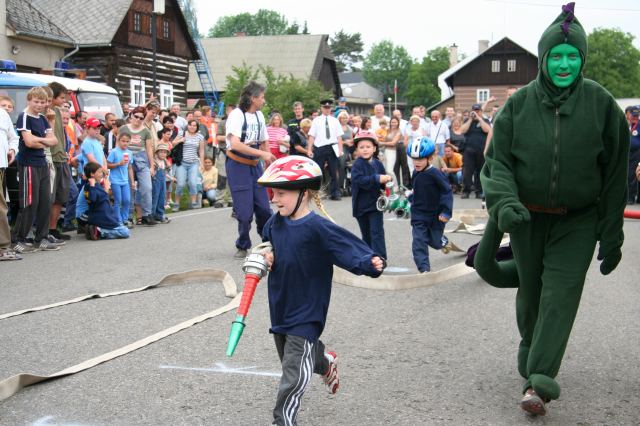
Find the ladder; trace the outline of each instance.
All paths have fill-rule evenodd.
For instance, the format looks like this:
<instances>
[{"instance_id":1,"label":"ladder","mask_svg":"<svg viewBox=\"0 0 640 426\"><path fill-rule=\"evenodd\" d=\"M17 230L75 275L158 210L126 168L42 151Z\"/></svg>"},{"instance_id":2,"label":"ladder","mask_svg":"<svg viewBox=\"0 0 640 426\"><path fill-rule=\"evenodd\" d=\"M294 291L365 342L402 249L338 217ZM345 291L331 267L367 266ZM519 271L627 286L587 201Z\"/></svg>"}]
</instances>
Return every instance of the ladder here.
<instances>
[{"instance_id":1,"label":"ladder","mask_svg":"<svg viewBox=\"0 0 640 426\"><path fill-rule=\"evenodd\" d=\"M220 102L217 94L217 90L212 76L207 58L200 36L197 25L197 20L190 0L178 0L178 1L189 27L189 32L196 46L197 51L200 59L192 61L194 65L203 90L205 101L213 110L218 109L218 115L223 115L224 111L224 104Z\"/></svg>"}]
</instances>

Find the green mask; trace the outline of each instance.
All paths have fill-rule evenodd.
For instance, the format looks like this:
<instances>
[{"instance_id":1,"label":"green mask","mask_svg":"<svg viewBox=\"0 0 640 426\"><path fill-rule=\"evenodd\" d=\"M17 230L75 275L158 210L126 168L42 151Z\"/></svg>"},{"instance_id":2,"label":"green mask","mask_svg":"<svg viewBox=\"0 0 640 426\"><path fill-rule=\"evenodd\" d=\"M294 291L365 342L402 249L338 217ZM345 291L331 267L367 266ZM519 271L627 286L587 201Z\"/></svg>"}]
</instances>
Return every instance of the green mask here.
<instances>
[{"instance_id":1,"label":"green mask","mask_svg":"<svg viewBox=\"0 0 640 426\"><path fill-rule=\"evenodd\" d=\"M554 85L560 88L565 88L570 86L576 79L579 75L582 67L582 58L578 49L570 44L563 43L555 46L549 51L547 58L547 72Z\"/></svg>"}]
</instances>

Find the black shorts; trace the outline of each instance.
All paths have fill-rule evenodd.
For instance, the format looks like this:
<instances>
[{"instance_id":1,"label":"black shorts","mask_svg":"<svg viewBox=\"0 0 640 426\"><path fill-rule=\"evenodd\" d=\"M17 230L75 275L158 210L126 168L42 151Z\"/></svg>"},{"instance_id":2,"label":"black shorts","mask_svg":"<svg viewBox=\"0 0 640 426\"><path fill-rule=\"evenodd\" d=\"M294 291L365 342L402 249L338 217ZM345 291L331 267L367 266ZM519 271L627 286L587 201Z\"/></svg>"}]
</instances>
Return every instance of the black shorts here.
<instances>
[{"instance_id":1,"label":"black shorts","mask_svg":"<svg viewBox=\"0 0 640 426\"><path fill-rule=\"evenodd\" d=\"M55 175L51 199L53 203L66 204L68 200L70 188L71 174L69 166L66 162L62 163L54 161Z\"/></svg>"}]
</instances>

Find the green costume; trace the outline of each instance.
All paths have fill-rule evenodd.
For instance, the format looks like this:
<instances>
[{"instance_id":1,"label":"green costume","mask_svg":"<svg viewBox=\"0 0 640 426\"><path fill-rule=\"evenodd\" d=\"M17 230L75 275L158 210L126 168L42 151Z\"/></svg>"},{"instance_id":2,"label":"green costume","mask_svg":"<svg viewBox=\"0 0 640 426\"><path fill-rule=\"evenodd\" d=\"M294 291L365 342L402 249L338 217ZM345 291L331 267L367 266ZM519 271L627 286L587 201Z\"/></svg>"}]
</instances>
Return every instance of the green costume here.
<instances>
[{"instance_id":1,"label":"green costume","mask_svg":"<svg viewBox=\"0 0 640 426\"><path fill-rule=\"evenodd\" d=\"M623 213L626 203L626 169L629 144L629 131L624 115L611 95L597 83L582 77L582 69L587 58L587 37L570 4L544 32L538 45L539 72L536 80L516 92L505 104L493 126L493 137L481 176L490 218L475 258L476 269L484 280L497 287L517 287L516 306L517 321L521 339L518 356L518 370L526 380L524 391L531 387L545 400L558 399L561 387L555 381L577 311L587 271L598 241L601 272L606 275L620 262L623 239ZM505 262L495 262L495 254L504 231L510 234L515 259Z\"/></svg>"}]
</instances>

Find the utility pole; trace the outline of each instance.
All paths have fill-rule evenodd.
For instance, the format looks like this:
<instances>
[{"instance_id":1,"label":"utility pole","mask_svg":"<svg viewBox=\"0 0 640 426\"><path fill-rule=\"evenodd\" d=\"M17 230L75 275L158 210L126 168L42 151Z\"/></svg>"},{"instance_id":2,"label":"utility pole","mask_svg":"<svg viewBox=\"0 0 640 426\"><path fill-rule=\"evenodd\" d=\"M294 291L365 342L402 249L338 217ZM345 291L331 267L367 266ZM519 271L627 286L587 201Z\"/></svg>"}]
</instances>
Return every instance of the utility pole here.
<instances>
[{"instance_id":1,"label":"utility pole","mask_svg":"<svg viewBox=\"0 0 640 426\"><path fill-rule=\"evenodd\" d=\"M153 5L151 28L152 45L153 55L152 69L153 75L152 92L154 96L158 97L157 88L156 62L157 60L157 17L165 13L165 0L154 0Z\"/></svg>"}]
</instances>

